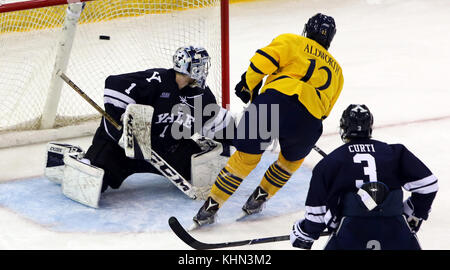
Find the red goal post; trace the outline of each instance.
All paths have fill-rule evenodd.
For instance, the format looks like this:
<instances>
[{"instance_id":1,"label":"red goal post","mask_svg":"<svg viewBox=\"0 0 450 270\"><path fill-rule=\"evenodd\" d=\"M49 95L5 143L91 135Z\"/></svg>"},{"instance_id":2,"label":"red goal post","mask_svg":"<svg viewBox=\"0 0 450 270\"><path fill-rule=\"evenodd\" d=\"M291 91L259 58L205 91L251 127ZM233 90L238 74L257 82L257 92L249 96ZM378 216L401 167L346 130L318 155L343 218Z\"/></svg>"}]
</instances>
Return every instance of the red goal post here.
<instances>
[{"instance_id":1,"label":"red goal post","mask_svg":"<svg viewBox=\"0 0 450 270\"><path fill-rule=\"evenodd\" d=\"M207 82L224 108L229 102L229 0L83 0L79 1L63 0L31 0L29 1L0 4L0 81L1 109L0 122L0 135L13 132L55 128L75 125L100 116L70 92L59 78L55 79L56 68L62 70L83 88L98 104L102 104L104 78L109 75L135 71L156 67L171 67L171 56L177 47L191 44L205 47L211 55L213 65ZM73 23L72 13L76 13L75 7L71 13L68 7L79 5L80 2L86 2L86 6ZM109 39L98 38L103 35Z\"/></svg>"}]
</instances>

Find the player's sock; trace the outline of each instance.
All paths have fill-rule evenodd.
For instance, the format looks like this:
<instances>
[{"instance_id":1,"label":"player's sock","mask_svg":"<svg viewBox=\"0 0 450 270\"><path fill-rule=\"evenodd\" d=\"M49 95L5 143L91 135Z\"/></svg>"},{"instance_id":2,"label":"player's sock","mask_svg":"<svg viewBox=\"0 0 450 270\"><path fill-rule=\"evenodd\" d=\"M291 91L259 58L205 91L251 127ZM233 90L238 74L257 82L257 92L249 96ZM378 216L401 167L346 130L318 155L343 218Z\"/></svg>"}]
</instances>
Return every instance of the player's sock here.
<instances>
[{"instance_id":1,"label":"player's sock","mask_svg":"<svg viewBox=\"0 0 450 270\"><path fill-rule=\"evenodd\" d=\"M256 167L259 162L261 158L261 154L248 154L240 151L236 151L230 158L224 169L219 173L209 195L211 197L221 205L235 192L240 185L244 178Z\"/></svg>"},{"instance_id":2,"label":"player's sock","mask_svg":"<svg viewBox=\"0 0 450 270\"><path fill-rule=\"evenodd\" d=\"M193 219L196 224L200 226L214 222L215 216L220 207L236 190L244 179L257 165L261 158L261 154L248 154L237 150L230 158L224 168L219 173L213 186L212 187L208 198Z\"/></svg>"},{"instance_id":3,"label":"player's sock","mask_svg":"<svg viewBox=\"0 0 450 270\"><path fill-rule=\"evenodd\" d=\"M220 171L213 186L211 190L210 195L212 197L222 205L237 189L240 185L243 179L229 172L226 167Z\"/></svg>"},{"instance_id":4,"label":"player's sock","mask_svg":"<svg viewBox=\"0 0 450 270\"><path fill-rule=\"evenodd\" d=\"M299 160L295 161L290 161L286 160L282 154L280 153L277 161L276 161L269 167L264 176L260 184L260 187L265 190L268 194L268 198L272 197L279 190L283 187L290 178L293 173L300 167L304 160L304 159Z\"/></svg>"}]
</instances>

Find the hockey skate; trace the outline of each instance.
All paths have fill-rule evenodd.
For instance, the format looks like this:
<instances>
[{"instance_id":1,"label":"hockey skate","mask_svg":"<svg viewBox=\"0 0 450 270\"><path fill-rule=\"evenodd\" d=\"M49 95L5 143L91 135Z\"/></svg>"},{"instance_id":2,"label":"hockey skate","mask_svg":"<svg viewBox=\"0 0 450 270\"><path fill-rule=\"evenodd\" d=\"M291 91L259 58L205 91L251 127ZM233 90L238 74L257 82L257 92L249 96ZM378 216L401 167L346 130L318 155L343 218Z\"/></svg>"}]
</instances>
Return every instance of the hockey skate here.
<instances>
[{"instance_id":1,"label":"hockey skate","mask_svg":"<svg viewBox=\"0 0 450 270\"><path fill-rule=\"evenodd\" d=\"M243 212L244 212L242 217L240 218L250 215L258 213L262 211L264 204L267 200L268 196L268 193L263 189L259 186L258 186L248 199L247 201L242 208Z\"/></svg>"},{"instance_id":2,"label":"hockey skate","mask_svg":"<svg viewBox=\"0 0 450 270\"><path fill-rule=\"evenodd\" d=\"M206 201L202 207L201 207L196 216L193 217L194 224L191 226L190 230L192 230L207 224L211 224L215 222L215 215L219 208L219 203L218 203L210 197L208 197Z\"/></svg>"}]
</instances>

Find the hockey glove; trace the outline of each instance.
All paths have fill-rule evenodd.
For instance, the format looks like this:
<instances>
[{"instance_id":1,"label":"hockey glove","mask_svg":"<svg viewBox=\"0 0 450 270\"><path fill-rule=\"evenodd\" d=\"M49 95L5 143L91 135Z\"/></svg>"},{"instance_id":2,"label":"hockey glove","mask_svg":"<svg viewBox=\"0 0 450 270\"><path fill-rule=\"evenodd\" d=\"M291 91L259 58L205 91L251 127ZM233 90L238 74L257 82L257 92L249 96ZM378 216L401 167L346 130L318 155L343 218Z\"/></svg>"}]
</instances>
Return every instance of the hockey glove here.
<instances>
[{"instance_id":1,"label":"hockey glove","mask_svg":"<svg viewBox=\"0 0 450 270\"><path fill-rule=\"evenodd\" d=\"M290 235L290 241L293 247L295 247L303 249L311 249L312 246L314 241L309 235L301 230L301 223L303 222L303 218L294 224L293 227L292 231Z\"/></svg>"},{"instance_id":2,"label":"hockey glove","mask_svg":"<svg viewBox=\"0 0 450 270\"><path fill-rule=\"evenodd\" d=\"M423 221L424 220L413 215L409 216L407 216L405 215L407 222L410 228L412 233L417 233Z\"/></svg>"},{"instance_id":3,"label":"hockey glove","mask_svg":"<svg viewBox=\"0 0 450 270\"><path fill-rule=\"evenodd\" d=\"M248 103L249 101L253 101L256 96L258 95L260 87L262 86L262 81L253 89L249 89L249 88L246 81L246 73L247 72L243 73L241 77L241 81L237 84L235 88L235 92L236 96L240 98L244 103Z\"/></svg>"},{"instance_id":4,"label":"hockey glove","mask_svg":"<svg viewBox=\"0 0 450 270\"><path fill-rule=\"evenodd\" d=\"M422 223L423 219L424 218L418 217L414 210L414 206L410 197L408 199L404 201L404 205L403 214L410 228L412 233L417 233Z\"/></svg>"}]
</instances>

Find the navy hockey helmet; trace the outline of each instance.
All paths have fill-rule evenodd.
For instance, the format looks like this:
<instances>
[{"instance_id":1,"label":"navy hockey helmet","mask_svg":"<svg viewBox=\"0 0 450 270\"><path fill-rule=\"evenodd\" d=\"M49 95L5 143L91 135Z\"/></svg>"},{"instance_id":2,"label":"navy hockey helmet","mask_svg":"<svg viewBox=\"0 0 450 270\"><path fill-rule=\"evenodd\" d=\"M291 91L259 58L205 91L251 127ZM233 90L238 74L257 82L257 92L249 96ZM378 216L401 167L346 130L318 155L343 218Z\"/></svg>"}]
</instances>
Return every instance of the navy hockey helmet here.
<instances>
[{"instance_id":1,"label":"navy hockey helmet","mask_svg":"<svg viewBox=\"0 0 450 270\"><path fill-rule=\"evenodd\" d=\"M195 80L195 85L205 89L206 83L206 79L208 75L210 64L210 58L208 53L205 48L200 47L188 46L178 48L173 56L173 66L174 70L182 74L188 75L191 78Z\"/></svg>"},{"instance_id":2,"label":"navy hockey helmet","mask_svg":"<svg viewBox=\"0 0 450 270\"><path fill-rule=\"evenodd\" d=\"M330 16L325 15L318 12L317 14L310 18L306 24L305 23L304 29L302 35L314 40L320 44L326 49L328 49L335 35L336 31L336 27L334 19Z\"/></svg>"},{"instance_id":3,"label":"navy hockey helmet","mask_svg":"<svg viewBox=\"0 0 450 270\"><path fill-rule=\"evenodd\" d=\"M344 142L348 142L351 138L370 138L372 134L373 116L366 105L362 104L350 104L344 111L340 120L340 134L341 138Z\"/></svg>"}]
</instances>

